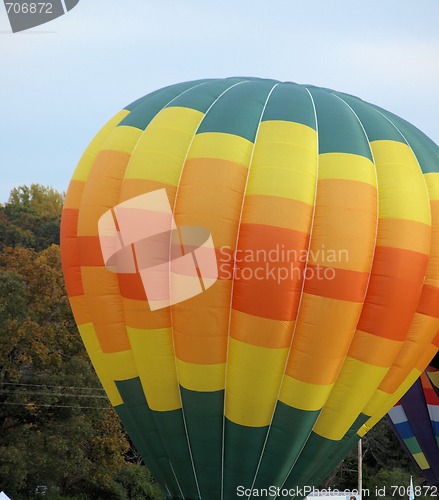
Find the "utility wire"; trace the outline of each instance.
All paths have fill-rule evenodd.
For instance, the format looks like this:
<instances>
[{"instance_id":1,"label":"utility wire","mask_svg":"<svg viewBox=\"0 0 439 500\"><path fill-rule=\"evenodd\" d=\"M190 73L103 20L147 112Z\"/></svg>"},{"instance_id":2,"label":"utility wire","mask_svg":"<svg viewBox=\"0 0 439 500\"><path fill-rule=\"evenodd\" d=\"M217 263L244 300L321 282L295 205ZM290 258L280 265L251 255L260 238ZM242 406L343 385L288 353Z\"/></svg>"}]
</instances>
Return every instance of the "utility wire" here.
<instances>
[{"instance_id":1,"label":"utility wire","mask_svg":"<svg viewBox=\"0 0 439 500\"><path fill-rule=\"evenodd\" d=\"M111 410L114 408L110 407L97 407L87 406L65 405L61 405L53 404L55 405L45 404L38 404L39 407L44 407L65 408L73 408L86 409L107 410ZM27 406L31 403L18 403L4 402L0 402L0 405L10 405Z\"/></svg>"},{"instance_id":2,"label":"utility wire","mask_svg":"<svg viewBox=\"0 0 439 500\"><path fill-rule=\"evenodd\" d=\"M108 399L106 396L102 395L77 394L56 393L52 392L53 393L41 391L18 391L4 390L0 389L0 394L21 395L40 395L48 397L70 397L85 398L104 399Z\"/></svg>"},{"instance_id":3,"label":"utility wire","mask_svg":"<svg viewBox=\"0 0 439 500\"><path fill-rule=\"evenodd\" d=\"M30 387L39 387L52 388L65 389L69 389L88 390L99 391L103 392L105 390L102 388L85 387L67 386L58 385L36 384L17 383L9 382L0 382L0 386L5 385L19 386Z\"/></svg>"}]
</instances>

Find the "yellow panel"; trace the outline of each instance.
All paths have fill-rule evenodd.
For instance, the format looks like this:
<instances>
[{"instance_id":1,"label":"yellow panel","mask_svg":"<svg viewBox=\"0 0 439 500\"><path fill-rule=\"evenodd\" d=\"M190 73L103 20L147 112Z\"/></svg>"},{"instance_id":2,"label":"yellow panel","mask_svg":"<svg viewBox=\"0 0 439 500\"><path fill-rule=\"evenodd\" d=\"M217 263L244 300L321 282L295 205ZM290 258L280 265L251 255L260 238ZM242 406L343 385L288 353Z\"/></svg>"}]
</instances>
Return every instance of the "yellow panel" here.
<instances>
[{"instance_id":1,"label":"yellow panel","mask_svg":"<svg viewBox=\"0 0 439 500\"><path fill-rule=\"evenodd\" d=\"M225 363L219 364L200 364L188 363L177 359L178 376L180 385L189 390L203 392L211 392L223 390L225 381Z\"/></svg>"},{"instance_id":2,"label":"yellow panel","mask_svg":"<svg viewBox=\"0 0 439 500\"><path fill-rule=\"evenodd\" d=\"M250 162L251 155L253 148L253 143L244 138L232 134L215 132L206 132L196 135L189 152L188 159L199 158L217 158L233 162L241 165L247 168Z\"/></svg>"},{"instance_id":3,"label":"yellow panel","mask_svg":"<svg viewBox=\"0 0 439 500\"><path fill-rule=\"evenodd\" d=\"M321 385L308 383L297 380L286 375L283 380L282 390L279 399L288 406L302 410L313 411L321 409L325 403L334 384L326 385Z\"/></svg>"},{"instance_id":4,"label":"yellow panel","mask_svg":"<svg viewBox=\"0 0 439 500\"><path fill-rule=\"evenodd\" d=\"M340 440L352 425L371 397L388 370L387 368L379 367L364 363L353 358L347 357L336 383L318 419L314 428L314 432L328 439L336 440Z\"/></svg>"},{"instance_id":5,"label":"yellow panel","mask_svg":"<svg viewBox=\"0 0 439 500\"><path fill-rule=\"evenodd\" d=\"M137 370L135 365L132 351L120 351L122 352L107 353L103 353L103 360L107 365L115 381L128 380L134 378L138 376Z\"/></svg>"},{"instance_id":6,"label":"yellow panel","mask_svg":"<svg viewBox=\"0 0 439 500\"><path fill-rule=\"evenodd\" d=\"M379 208L380 218L399 218L413 220L430 225L431 219L429 197L424 178L417 161L411 149L405 144L395 141L372 141L371 146L377 169L379 192Z\"/></svg>"},{"instance_id":7,"label":"yellow panel","mask_svg":"<svg viewBox=\"0 0 439 500\"><path fill-rule=\"evenodd\" d=\"M139 129L135 127L127 126L117 126L112 132L103 145L101 149L120 151L125 152L131 154L144 131Z\"/></svg>"},{"instance_id":8,"label":"yellow panel","mask_svg":"<svg viewBox=\"0 0 439 500\"><path fill-rule=\"evenodd\" d=\"M176 372L172 332L171 328L155 329L157 330L138 329L127 327L128 334L132 348L139 375L148 404L151 409L157 411L167 411L181 408L181 401Z\"/></svg>"},{"instance_id":9,"label":"yellow panel","mask_svg":"<svg viewBox=\"0 0 439 500\"><path fill-rule=\"evenodd\" d=\"M126 110L122 110L113 117L113 118L109 120L93 139L83 154L77 166L73 175L72 180L81 181L86 181L96 156L101 149L105 141L113 130L130 112Z\"/></svg>"},{"instance_id":10,"label":"yellow panel","mask_svg":"<svg viewBox=\"0 0 439 500\"><path fill-rule=\"evenodd\" d=\"M402 397L414 383L417 378L421 375L421 371L414 369L394 394L390 395L380 390L376 391L364 409L363 413L372 417L360 428L357 434L360 436L364 436Z\"/></svg>"},{"instance_id":11,"label":"yellow panel","mask_svg":"<svg viewBox=\"0 0 439 500\"><path fill-rule=\"evenodd\" d=\"M420 452L419 453L413 454L413 457L421 469L421 470L425 470L430 468L430 467L425 457L424 453Z\"/></svg>"},{"instance_id":12,"label":"yellow panel","mask_svg":"<svg viewBox=\"0 0 439 500\"><path fill-rule=\"evenodd\" d=\"M319 156L319 179L339 179L352 180L366 183L376 187L377 182L376 177L375 166L367 157L345 153L326 153Z\"/></svg>"},{"instance_id":13,"label":"yellow panel","mask_svg":"<svg viewBox=\"0 0 439 500\"><path fill-rule=\"evenodd\" d=\"M126 179L132 178L145 179L176 186L179 180L182 167L191 143L204 114L196 110L178 107L172 107L161 110L145 130L137 144L124 175Z\"/></svg>"},{"instance_id":14,"label":"yellow panel","mask_svg":"<svg viewBox=\"0 0 439 500\"><path fill-rule=\"evenodd\" d=\"M98 340L95 333L93 325L90 323L77 326L82 339L97 375L109 398L112 405L115 406L122 404L123 402L115 383L109 372L110 368L105 360Z\"/></svg>"},{"instance_id":15,"label":"yellow panel","mask_svg":"<svg viewBox=\"0 0 439 500\"><path fill-rule=\"evenodd\" d=\"M317 161L317 140L316 133L313 129L297 123L278 121L262 122L258 133L247 190L247 195L269 195L287 198L314 205L316 183Z\"/></svg>"},{"instance_id":16,"label":"yellow panel","mask_svg":"<svg viewBox=\"0 0 439 500\"><path fill-rule=\"evenodd\" d=\"M299 146L315 151L317 144L317 132L312 128L303 124L288 121L278 120L269 120L261 122L259 129L257 142L284 143L294 143Z\"/></svg>"},{"instance_id":17,"label":"yellow panel","mask_svg":"<svg viewBox=\"0 0 439 500\"><path fill-rule=\"evenodd\" d=\"M315 174L305 172L298 169L286 169L273 166L267 167L252 168L252 173L248 185L247 194L250 195L260 194L276 196L293 199L312 205L314 204L315 190L315 183L316 181ZM305 160L303 165L308 165Z\"/></svg>"},{"instance_id":18,"label":"yellow panel","mask_svg":"<svg viewBox=\"0 0 439 500\"><path fill-rule=\"evenodd\" d=\"M271 420L283 373L286 358L288 353L288 349L271 349L250 345L231 338L229 344L225 413L228 419L240 425L257 427L269 425Z\"/></svg>"},{"instance_id":19,"label":"yellow panel","mask_svg":"<svg viewBox=\"0 0 439 500\"><path fill-rule=\"evenodd\" d=\"M430 199L432 201L438 201L439 199L439 173L428 173L423 175L426 182L429 193Z\"/></svg>"}]
</instances>

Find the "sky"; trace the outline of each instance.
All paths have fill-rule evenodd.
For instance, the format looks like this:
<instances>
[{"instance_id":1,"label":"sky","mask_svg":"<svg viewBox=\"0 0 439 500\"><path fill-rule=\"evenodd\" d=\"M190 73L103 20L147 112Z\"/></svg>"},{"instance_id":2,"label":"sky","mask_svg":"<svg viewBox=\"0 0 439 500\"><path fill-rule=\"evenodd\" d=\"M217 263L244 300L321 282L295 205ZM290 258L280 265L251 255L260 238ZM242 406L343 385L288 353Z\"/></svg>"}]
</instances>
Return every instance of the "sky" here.
<instances>
[{"instance_id":1,"label":"sky","mask_svg":"<svg viewBox=\"0 0 439 500\"><path fill-rule=\"evenodd\" d=\"M201 0L80 0L78 5L64 16L28 31L12 34L3 2L0 6L0 203L6 202L13 187L38 183L65 191L80 156L94 135L108 119L127 104L152 91L173 83L210 77L255 76L317 85L349 93L387 109L413 123L439 144L439 2L435 0L372 0L357 2L349 0L223 0L216 2Z\"/></svg>"}]
</instances>

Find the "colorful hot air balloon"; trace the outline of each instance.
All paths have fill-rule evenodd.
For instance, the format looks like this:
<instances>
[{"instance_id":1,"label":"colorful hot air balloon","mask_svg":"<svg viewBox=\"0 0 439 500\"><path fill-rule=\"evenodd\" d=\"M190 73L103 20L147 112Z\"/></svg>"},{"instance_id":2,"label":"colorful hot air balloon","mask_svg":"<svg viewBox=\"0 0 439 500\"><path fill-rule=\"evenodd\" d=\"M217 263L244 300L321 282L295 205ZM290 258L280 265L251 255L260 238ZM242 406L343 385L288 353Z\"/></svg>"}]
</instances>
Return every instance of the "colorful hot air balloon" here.
<instances>
[{"instance_id":1,"label":"colorful hot air balloon","mask_svg":"<svg viewBox=\"0 0 439 500\"><path fill-rule=\"evenodd\" d=\"M388 416L394 431L407 453L416 464L429 484L437 489L439 484L439 398L427 376L424 372L417 381L393 408L389 411Z\"/></svg>"},{"instance_id":2,"label":"colorful hot air balloon","mask_svg":"<svg viewBox=\"0 0 439 500\"><path fill-rule=\"evenodd\" d=\"M390 113L355 97L323 88L252 78L229 78L182 83L153 92L123 109L98 133L80 160L67 193L62 223L62 253L65 278L72 308L88 353L112 403L137 448L169 498L215 500L241 497L276 498L275 490L261 491L269 486L289 489L318 483L411 386L438 349L439 311L439 148L416 128Z\"/></svg>"}]
</instances>

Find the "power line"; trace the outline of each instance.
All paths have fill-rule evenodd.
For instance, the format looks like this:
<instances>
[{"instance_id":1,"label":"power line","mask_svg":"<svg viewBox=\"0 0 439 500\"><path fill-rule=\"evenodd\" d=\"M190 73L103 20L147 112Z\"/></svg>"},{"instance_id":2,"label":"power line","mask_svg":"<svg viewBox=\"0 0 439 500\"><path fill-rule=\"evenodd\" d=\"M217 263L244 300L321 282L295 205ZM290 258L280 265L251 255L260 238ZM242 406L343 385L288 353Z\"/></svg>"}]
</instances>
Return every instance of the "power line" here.
<instances>
[{"instance_id":1,"label":"power line","mask_svg":"<svg viewBox=\"0 0 439 500\"><path fill-rule=\"evenodd\" d=\"M70 386L55 385L39 384L30 384L22 383L4 382L0 382L0 386L3 385L23 386L28 387L41 387L50 388L69 389L88 390L105 392L103 388L84 387Z\"/></svg>"},{"instance_id":2,"label":"power line","mask_svg":"<svg viewBox=\"0 0 439 500\"><path fill-rule=\"evenodd\" d=\"M21 395L40 395L48 397L68 397L85 398L104 399L108 399L106 396L102 395L77 394L56 393L52 392L36 391L16 391L4 390L0 389L0 394Z\"/></svg>"},{"instance_id":3,"label":"power line","mask_svg":"<svg viewBox=\"0 0 439 500\"><path fill-rule=\"evenodd\" d=\"M107 410L111 410L114 408L110 407L97 407L87 406L65 405L61 405L53 404L55 405L45 404L39 404L38 406L44 407L65 408L73 408L86 409ZM27 406L31 403L18 403L4 402L0 402L1 405L10 405Z\"/></svg>"}]
</instances>

